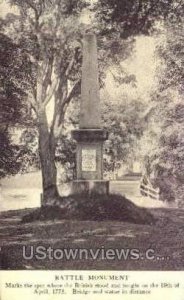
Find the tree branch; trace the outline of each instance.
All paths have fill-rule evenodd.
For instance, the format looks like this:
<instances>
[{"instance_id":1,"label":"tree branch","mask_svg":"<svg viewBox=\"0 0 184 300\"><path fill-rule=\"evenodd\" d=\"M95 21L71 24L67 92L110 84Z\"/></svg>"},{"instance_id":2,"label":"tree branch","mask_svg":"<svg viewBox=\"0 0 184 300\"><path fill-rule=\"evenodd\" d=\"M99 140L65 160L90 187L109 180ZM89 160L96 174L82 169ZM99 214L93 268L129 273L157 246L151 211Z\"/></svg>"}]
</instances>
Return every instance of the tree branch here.
<instances>
[{"instance_id":1,"label":"tree branch","mask_svg":"<svg viewBox=\"0 0 184 300\"><path fill-rule=\"evenodd\" d=\"M37 10L36 6L34 6L33 2L32 2L29 0L24 0L25 3L34 11L36 20L38 20L40 15L39 14L38 10Z\"/></svg>"},{"instance_id":2,"label":"tree branch","mask_svg":"<svg viewBox=\"0 0 184 300\"><path fill-rule=\"evenodd\" d=\"M65 73L66 77L68 77L71 71L75 61L75 54L74 54L67 68Z\"/></svg>"},{"instance_id":3,"label":"tree branch","mask_svg":"<svg viewBox=\"0 0 184 300\"><path fill-rule=\"evenodd\" d=\"M68 106L71 100L80 92L81 80L77 80L74 85L67 97L65 97L63 101L61 101L60 106L55 104L55 108L53 121L51 129L56 138L59 137L61 131L63 127L64 117Z\"/></svg>"},{"instance_id":4,"label":"tree branch","mask_svg":"<svg viewBox=\"0 0 184 300\"><path fill-rule=\"evenodd\" d=\"M49 102L53 96L55 91L57 88L58 83L58 79L56 79L55 83L52 83L51 88L50 86L49 92L46 96L46 98L44 102L45 107Z\"/></svg>"},{"instance_id":5,"label":"tree branch","mask_svg":"<svg viewBox=\"0 0 184 300\"><path fill-rule=\"evenodd\" d=\"M59 126L61 124L63 120L63 116L65 113L68 106L70 102L80 91L81 84L81 80L80 79L76 81L73 87L68 95L63 101L61 106L60 115L59 124L60 122Z\"/></svg>"},{"instance_id":6,"label":"tree branch","mask_svg":"<svg viewBox=\"0 0 184 300\"><path fill-rule=\"evenodd\" d=\"M46 70L44 72L46 73L44 78L43 81L43 88L47 89L48 85L49 83L50 85L52 72L53 68L54 57L53 53L49 58L47 63Z\"/></svg>"}]
</instances>

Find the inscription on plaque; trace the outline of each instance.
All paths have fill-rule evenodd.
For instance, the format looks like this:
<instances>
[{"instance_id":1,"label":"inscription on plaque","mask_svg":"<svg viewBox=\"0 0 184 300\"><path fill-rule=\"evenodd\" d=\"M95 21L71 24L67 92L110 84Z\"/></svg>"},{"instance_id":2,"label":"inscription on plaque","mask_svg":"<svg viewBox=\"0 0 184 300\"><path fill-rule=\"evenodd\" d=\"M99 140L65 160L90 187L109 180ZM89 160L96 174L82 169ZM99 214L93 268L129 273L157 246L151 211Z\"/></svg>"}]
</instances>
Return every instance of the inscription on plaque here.
<instances>
[{"instance_id":1,"label":"inscription on plaque","mask_svg":"<svg viewBox=\"0 0 184 300\"><path fill-rule=\"evenodd\" d=\"M82 171L96 171L96 150L94 149L82 149Z\"/></svg>"}]
</instances>

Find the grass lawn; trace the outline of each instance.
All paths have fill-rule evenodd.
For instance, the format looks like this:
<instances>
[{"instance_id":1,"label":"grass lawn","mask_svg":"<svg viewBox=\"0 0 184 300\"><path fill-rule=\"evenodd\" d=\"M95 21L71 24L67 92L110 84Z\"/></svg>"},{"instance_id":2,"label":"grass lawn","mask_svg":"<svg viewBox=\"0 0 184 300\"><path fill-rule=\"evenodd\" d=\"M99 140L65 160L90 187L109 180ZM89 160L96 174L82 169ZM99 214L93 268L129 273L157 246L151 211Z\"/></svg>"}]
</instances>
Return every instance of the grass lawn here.
<instances>
[{"instance_id":1,"label":"grass lawn","mask_svg":"<svg viewBox=\"0 0 184 300\"><path fill-rule=\"evenodd\" d=\"M3 212L0 215L0 233L1 259L0 264L2 269L52 269L97 270L184 270L184 210L171 208L156 208L148 210L156 219L155 224L140 224L130 223L123 221L112 221L106 220L102 221L72 220L39 220L28 223L21 223L22 217L35 210L31 209ZM152 260L142 259L135 260L131 259L119 259L106 260L99 258L96 260L88 259L78 260L80 259L66 261L66 259L56 260L36 260L36 258L29 260L22 259L23 245L32 246L41 245L47 247L51 246L55 249L72 248L99 249L140 249L141 254L145 255L145 251L149 248L154 249L156 256L163 257L166 259L156 259Z\"/></svg>"}]
</instances>

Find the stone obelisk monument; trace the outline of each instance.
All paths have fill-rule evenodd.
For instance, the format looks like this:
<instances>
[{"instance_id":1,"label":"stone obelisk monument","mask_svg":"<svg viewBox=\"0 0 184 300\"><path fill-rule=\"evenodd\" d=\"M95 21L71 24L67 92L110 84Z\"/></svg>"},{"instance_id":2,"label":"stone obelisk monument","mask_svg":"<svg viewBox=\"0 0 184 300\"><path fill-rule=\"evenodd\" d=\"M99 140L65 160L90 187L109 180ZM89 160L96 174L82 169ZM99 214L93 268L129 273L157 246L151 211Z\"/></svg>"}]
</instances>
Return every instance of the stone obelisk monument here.
<instances>
[{"instance_id":1,"label":"stone obelisk monument","mask_svg":"<svg viewBox=\"0 0 184 300\"><path fill-rule=\"evenodd\" d=\"M98 69L96 36L92 33L88 33L84 35L83 42L83 54L82 75L81 92L80 115L79 129L72 132L74 138L77 142L77 151L76 156L77 164L77 179L73 181L73 193L108 193L109 189L109 182L104 180L103 179L103 143L107 138L107 133L101 127L100 99L99 92Z\"/></svg>"}]
</instances>

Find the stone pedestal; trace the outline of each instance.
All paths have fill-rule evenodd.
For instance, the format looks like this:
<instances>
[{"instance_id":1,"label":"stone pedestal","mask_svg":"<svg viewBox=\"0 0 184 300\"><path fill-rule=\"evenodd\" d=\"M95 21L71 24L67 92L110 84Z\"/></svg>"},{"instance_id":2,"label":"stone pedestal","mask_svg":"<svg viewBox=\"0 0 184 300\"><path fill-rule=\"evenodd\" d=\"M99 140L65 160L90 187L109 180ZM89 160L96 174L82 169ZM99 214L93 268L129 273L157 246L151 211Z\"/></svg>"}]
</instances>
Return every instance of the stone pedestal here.
<instances>
[{"instance_id":1,"label":"stone pedestal","mask_svg":"<svg viewBox=\"0 0 184 300\"><path fill-rule=\"evenodd\" d=\"M77 165L77 179L84 180L102 180L103 178L103 143L107 138L107 133L104 131L100 129L80 129L72 132L73 137L77 142L77 151L76 155Z\"/></svg>"},{"instance_id":2,"label":"stone pedestal","mask_svg":"<svg viewBox=\"0 0 184 300\"><path fill-rule=\"evenodd\" d=\"M77 162L77 180L73 181L73 193L90 193L88 194L94 193L105 194L109 192L109 182L104 180L103 179L103 142L108 138L107 132L101 129L79 129L72 132L73 137L77 142L77 154L76 158Z\"/></svg>"},{"instance_id":3,"label":"stone pedestal","mask_svg":"<svg viewBox=\"0 0 184 300\"><path fill-rule=\"evenodd\" d=\"M89 194L87 195L94 194L108 194L109 192L109 181L101 180L75 180L74 182L73 180L72 192L75 194Z\"/></svg>"},{"instance_id":4,"label":"stone pedestal","mask_svg":"<svg viewBox=\"0 0 184 300\"><path fill-rule=\"evenodd\" d=\"M103 181L103 142L107 139L108 135L104 130L100 129L79 129L72 132L73 137L77 142L76 162L77 164L77 180L73 182L73 192L76 193L92 193L92 192L101 194L109 192L109 185L108 181Z\"/></svg>"}]
</instances>

